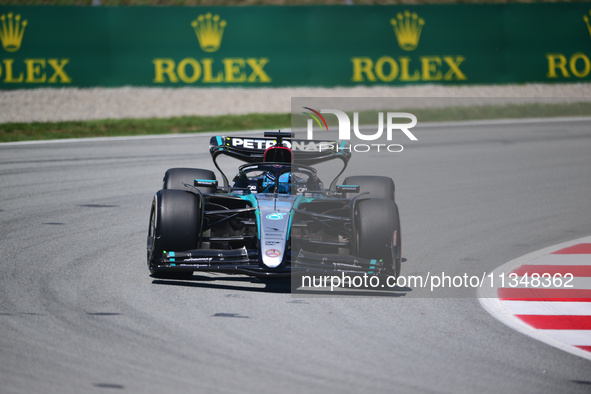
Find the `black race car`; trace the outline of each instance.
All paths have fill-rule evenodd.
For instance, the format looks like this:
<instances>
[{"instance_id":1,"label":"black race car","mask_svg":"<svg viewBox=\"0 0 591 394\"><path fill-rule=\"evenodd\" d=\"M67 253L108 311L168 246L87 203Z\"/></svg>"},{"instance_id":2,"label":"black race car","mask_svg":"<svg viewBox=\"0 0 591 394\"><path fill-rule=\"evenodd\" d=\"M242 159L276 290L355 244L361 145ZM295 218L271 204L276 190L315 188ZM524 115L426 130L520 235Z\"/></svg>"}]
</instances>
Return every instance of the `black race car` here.
<instances>
[{"instance_id":1,"label":"black race car","mask_svg":"<svg viewBox=\"0 0 591 394\"><path fill-rule=\"evenodd\" d=\"M399 275L401 262L401 243L400 224L393 180L387 177L375 176L349 176L340 184L336 184L351 158L346 141L296 140L291 133L265 132L265 138L212 137L209 149L215 166L221 174L223 185L219 185L214 172L206 169L170 168L164 176L162 189L155 194L152 204L147 242L147 264L153 277L175 277L190 276L196 271L222 272L232 274L244 274L262 277L289 276L293 273L318 273ZM326 189L312 165L331 160L341 161L344 167ZM231 183L218 165L217 158L226 155L245 162Z\"/></svg>"}]
</instances>

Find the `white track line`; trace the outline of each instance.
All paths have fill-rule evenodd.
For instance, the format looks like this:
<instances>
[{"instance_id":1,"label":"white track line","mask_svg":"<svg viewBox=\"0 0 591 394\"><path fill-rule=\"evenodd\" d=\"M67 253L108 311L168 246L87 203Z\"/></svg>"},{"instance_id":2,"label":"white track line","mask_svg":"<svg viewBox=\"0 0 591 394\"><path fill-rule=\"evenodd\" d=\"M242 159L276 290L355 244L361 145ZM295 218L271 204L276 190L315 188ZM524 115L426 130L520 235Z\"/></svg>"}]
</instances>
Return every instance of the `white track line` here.
<instances>
[{"instance_id":1,"label":"white track line","mask_svg":"<svg viewBox=\"0 0 591 394\"><path fill-rule=\"evenodd\" d=\"M529 314L534 315L557 315L582 316L591 315L591 303L583 302L549 302L527 301L503 301L503 306L511 313L515 315L525 315Z\"/></svg>"},{"instance_id":2,"label":"white track line","mask_svg":"<svg viewBox=\"0 0 591 394\"><path fill-rule=\"evenodd\" d=\"M571 346L591 346L591 330L543 330L543 334L558 341L562 342Z\"/></svg>"}]
</instances>

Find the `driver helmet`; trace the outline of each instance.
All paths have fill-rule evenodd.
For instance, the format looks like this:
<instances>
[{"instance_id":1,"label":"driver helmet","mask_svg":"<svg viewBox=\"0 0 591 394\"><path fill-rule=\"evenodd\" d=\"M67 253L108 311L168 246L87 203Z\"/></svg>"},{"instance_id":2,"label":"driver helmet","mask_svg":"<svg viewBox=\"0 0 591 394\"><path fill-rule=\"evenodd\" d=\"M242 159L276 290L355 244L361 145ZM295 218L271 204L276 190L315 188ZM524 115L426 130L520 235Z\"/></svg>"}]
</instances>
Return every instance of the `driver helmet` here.
<instances>
[{"instance_id":1,"label":"driver helmet","mask_svg":"<svg viewBox=\"0 0 591 394\"><path fill-rule=\"evenodd\" d=\"M291 164L294 160L293 153L290 148L279 146L268 147L264 153L263 162L274 163ZM291 173L284 173L279 178L279 190L285 192L290 192ZM263 186L266 187L270 186L275 183L275 176L270 173L266 173L263 182Z\"/></svg>"}]
</instances>

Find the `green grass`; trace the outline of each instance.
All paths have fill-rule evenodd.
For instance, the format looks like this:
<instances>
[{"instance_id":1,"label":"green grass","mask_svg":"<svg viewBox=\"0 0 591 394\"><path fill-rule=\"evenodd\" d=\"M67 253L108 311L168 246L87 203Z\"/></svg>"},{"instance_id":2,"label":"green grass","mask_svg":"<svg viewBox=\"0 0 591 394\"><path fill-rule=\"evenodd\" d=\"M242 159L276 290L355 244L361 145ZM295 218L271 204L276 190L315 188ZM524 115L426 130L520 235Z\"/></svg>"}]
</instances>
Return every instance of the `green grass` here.
<instances>
[{"instance_id":1,"label":"green grass","mask_svg":"<svg viewBox=\"0 0 591 394\"><path fill-rule=\"evenodd\" d=\"M251 114L247 115L205 116L138 119L120 119L54 122L44 123L37 122L31 123L12 123L0 124L0 142L76 138L118 136L133 136L163 134L195 133L199 132L286 128L290 127L290 114Z\"/></svg>"},{"instance_id":2,"label":"green grass","mask_svg":"<svg viewBox=\"0 0 591 394\"><path fill-rule=\"evenodd\" d=\"M283 129L291 127L291 114L250 114L248 115L202 116L165 118L77 121L39 123L10 123L0 124L0 142L6 142L74 138L124 136L210 132L221 132L243 130L254 130ZM591 102L564 104L535 104L491 106L456 107L432 109L407 109L400 112L410 112L417 116L419 122L452 121L511 118L574 116L591 116ZM376 111L360 112L360 124L377 124Z\"/></svg>"}]
</instances>

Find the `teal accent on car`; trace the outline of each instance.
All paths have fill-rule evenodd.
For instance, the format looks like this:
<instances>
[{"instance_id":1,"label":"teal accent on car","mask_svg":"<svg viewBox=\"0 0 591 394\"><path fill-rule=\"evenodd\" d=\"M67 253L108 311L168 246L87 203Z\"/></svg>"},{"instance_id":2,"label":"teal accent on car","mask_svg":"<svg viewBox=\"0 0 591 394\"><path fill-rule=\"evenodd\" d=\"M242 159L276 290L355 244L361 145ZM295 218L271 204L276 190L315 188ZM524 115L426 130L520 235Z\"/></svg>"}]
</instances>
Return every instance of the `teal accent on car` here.
<instances>
[{"instance_id":1,"label":"teal accent on car","mask_svg":"<svg viewBox=\"0 0 591 394\"><path fill-rule=\"evenodd\" d=\"M315 198L306 197L302 196L298 196L296 199L296 200L293 205L293 209L298 209L301 204L303 203L307 203L313 201Z\"/></svg>"},{"instance_id":2,"label":"teal accent on car","mask_svg":"<svg viewBox=\"0 0 591 394\"><path fill-rule=\"evenodd\" d=\"M287 233L286 240L287 241L289 240L291 227L293 215L293 212L290 212L289 215L289 220Z\"/></svg>"},{"instance_id":3,"label":"teal accent on car","mask_svg":"<svg viewBox=\"0 0 591 394\"><path fill-rule=\"evenodd\" d=\"M375 259L371 259L373 260L370 260L370 265L369 269L368 274L374 274L374 272L376 265L377 261Z\"/></svg>"}]
</instances>

